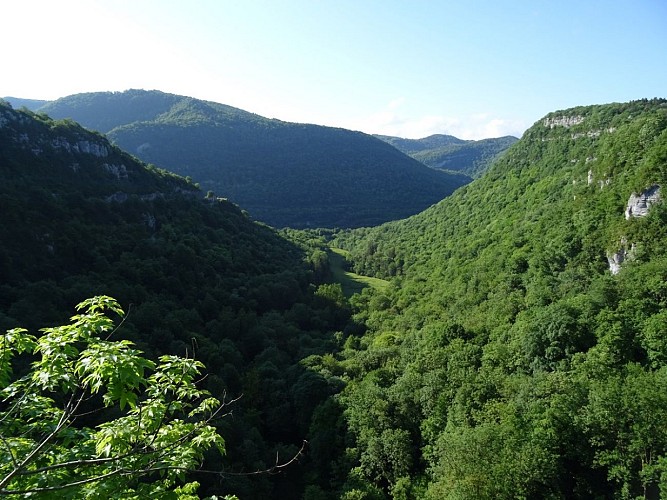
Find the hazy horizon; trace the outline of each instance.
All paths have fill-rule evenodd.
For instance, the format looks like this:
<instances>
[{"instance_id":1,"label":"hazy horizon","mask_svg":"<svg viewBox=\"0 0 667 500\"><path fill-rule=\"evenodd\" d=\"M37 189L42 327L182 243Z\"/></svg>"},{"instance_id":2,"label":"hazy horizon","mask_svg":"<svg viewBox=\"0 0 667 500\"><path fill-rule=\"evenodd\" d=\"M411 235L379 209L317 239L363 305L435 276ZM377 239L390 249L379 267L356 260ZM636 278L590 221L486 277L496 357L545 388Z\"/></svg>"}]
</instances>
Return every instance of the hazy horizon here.
<instances>
[{"instance_id":1,"label":"hazy horizon","mask_svg":"<svg viewBox=\"0 0 667 500\"><path fill-rule=\"evenodd\" d=\"M549 3L524 0L513 2L391 2L343 0L334 4L296 0L276 4L266 1L237 2L204 0L186 5L178 1L128 0L65 0L55 3L42 0L26 0L9 2L4 11L8 22L0 37L7 50L4 58L9 69L0 84L0 96L50 100L82 92L152 89L226 104L270 118L346 128L373 134L418 138L443 133L465 139L517 136L550 111L577 106L666 96L667 68L661 63L667 40L667 6L657 0Z\"/></svg>"}]
</instances>

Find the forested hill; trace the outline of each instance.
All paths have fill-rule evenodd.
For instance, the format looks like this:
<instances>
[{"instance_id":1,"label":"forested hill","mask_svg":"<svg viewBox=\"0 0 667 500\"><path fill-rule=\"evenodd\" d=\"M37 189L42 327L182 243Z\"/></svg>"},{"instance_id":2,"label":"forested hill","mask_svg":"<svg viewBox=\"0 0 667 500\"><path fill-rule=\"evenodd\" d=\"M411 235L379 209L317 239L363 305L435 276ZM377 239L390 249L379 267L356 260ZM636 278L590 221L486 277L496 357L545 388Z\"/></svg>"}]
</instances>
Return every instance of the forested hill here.
<instances>
[{"instance_id":1,"label":"forested hill","mask_svg":"<svg viewBox=\"0 0 667 500\"><path fill-rule=\"evenodd\" d=\"M129 312L111 340L131 339L152 359L164 354L194 357L206 365L206 377L199 385L221 399L241 398L230 409L234 415L217 423L228 453L223 459L207 458L204 468L231 473L196 476L202 496L236 494L245 499L302 498L308 461L304 461L279 475L253 474L292 457L307 438L314 409L340 386L307 369L304 359L336 351L334 332L344 327L347 315L340 287L321 283L327 256L308 245L291 243L270 228L252 221L236 206L222 199L204 198L193 184L178 176L141 163L108 142L103 136L88 131L71 121L55 121L43 115L14 110L0 100L0 210L0 332L21 325L37 335L38 329L65 323L78 302L95 295L111 295ZM77 489L63 492L64 497L77 497ZM59 469L54 474L69 473Z\"/></svg>"},{"instance_id":2,"label":"forested hill","mask_svg":"<svg viewBox=\"0 0 667 500\"><path fill-rule=\"evenodd\" d=\"M55 118L71 118L89 128L105 133L115 143L143 160L191 178L206 192L210 190L237 203L254 217L276 227L349 227L368 226L413 215L439 201L470 180L467 176L434 171L372 136L343 129L285 122L266 118L225 105L154 91L132 90L120 93L104 92L72 95L49 103L38 109Z\"/></svg>"},{"instance_id":3,"label":"forested hill","mask_svg":"<svg viewBox=\"0 0 667 500\"><path fill-rule=\"evenodd\" d=\"M341 444L340 452L349 462L352 449L359 465L340 481L381 498L655 498L667 496L667 312L667 207L662 199L667 177L667 100L656 99L555 111L539 121L482 177L418 216L370 229L342 233L335 243L350 250L356 272L393 279L393 289L357 298L357 319L366 323L366 335L349 340L341 364L351 379L340 400L354 444Z\"/></svg>"},{"instance_id":4,"label":"forested hill","mask_svg":"<svg viewBox=\"0 0 667 500\"><path fill-rule=\"evenodd\" d=\"M408 154L412 154L422 152L426 150L431 150L451 146L459 146L464 144L470 142L450 135L442 134L435 134L421 139L408 139L399 137L382 135L376 135L374 136L392 145L398 149Z\"/></svg>"},{"instance_id":5,"label":"forested hill","mask_svg":"<svg viewBox=\"0 0 667 500\"><path fill-rule=\"evenodd\" d=\"M31 99L19 98L7 96L2 98L5 101L12 105L16 109L24 107L30 110L35 111L43 106L47 105L50 101L46 100L35 99Z\"/></svg>"},{"instance_id":6,"label":"forested hill","mask_svg":"<svg viewBox=\"0 0 667 500\"><path fill-rule=\"evenodd\" d=\"M488 169L492 162L496 159L518 140L515 136L508 136L478 140L464 140L448 135L437 134L420 139L407 139L390 136L375 135L380 139L394 146L405 153L423 163L435 169L465 174L471 177L478 177Z\"/></svg>"}]
</instances>

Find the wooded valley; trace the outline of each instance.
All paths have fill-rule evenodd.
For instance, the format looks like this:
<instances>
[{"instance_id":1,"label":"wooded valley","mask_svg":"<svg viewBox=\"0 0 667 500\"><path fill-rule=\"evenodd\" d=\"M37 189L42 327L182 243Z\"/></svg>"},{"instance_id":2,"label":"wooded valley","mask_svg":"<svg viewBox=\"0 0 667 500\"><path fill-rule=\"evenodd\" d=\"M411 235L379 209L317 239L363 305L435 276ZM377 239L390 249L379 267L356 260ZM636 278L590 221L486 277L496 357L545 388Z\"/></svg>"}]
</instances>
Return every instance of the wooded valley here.
<instances>
[{"instance_id":1,"label":"wooded valley","mask_svg":"<svg viewBox=\"0 0 667 500\"><path fill-rule=\"evenodd\" d=\"M435 171L381 140L359 133L268 121L233 108L188 101L163 93L135 94L137 100L115 110L118 120L98 111L80 119L93 133L71 119L59 120L0 101L0 205L0 331L4 333L0 358L0 494L103 498L112 492L126 498L348 499L657 498L667 495L667 213L661 190L667 180L667 99L651 99L555 111L538 120L519 140L484 146L490 164L469 163L464 177ZM277 230L258 208L224 193L232 178L212 184L205 147L219 155L211 130L242 148L224 159L252 172L249 155L277 166L298 149L305 160L293 173L320 204L283 187L292 174L271 178L276 204L288 192L284 212L276 211ZM350 180L324 196L309 177L312 164ZM260 150L233 129L243 125L281 145L284 156ZM374 201L377 192L396 200L393 213ZM178 156L181 138L203 155ZM133 156L146 141L150 165ZM80 103L115 96L79 95ZM220 123L221 112L243 119ZM402 203L419 191L425 198ZM381 177L385 187L369 187ZM424 180L435 188L423 193Z\"/></svg>"}]
</instances>

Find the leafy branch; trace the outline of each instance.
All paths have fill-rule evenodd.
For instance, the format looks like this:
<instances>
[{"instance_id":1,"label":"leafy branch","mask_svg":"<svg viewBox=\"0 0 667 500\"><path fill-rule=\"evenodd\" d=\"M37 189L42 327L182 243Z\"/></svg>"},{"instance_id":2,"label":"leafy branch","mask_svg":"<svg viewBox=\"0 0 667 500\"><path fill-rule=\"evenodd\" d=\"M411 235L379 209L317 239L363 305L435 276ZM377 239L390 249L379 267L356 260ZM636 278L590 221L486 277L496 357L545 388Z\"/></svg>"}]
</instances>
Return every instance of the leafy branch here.
<instances>
[{"instance_id":1,"label":"leafy branch","mask_svg":"<svg viewBox=\"0 0 667 500\"><path fill-rule=\"evenodd\" d=\"M113 298L102 296L83 301L76 309L81 313L72 317L69 325L43 329L41 337L35 338L22 329L9 330L2 338L0 361L0 396L7 409L0 412L0 494L25 494L85 487L88 496L113 481L114 492L134 492L136 478L158 473L161 479L138 487L171 488L188 472L200 468L205 451L213 447L224 455L224 441L212 424L225 415L224 409L237 400L221 402L197 386L203 364L193 359L162 355L157 363L146 359L127 341L110 342L108 333L114 331L113 321L104 314L110 311L123 317L123 311ZM94 395L101 396L102 408L119 410L123 415L90 428L79 426L77 420L92 412L85 407ZM28 374L10 383L13 358L22 353L31 353L35 357ZM65 400L60 408L57 400Z\"/></svg>"}]
</instances>

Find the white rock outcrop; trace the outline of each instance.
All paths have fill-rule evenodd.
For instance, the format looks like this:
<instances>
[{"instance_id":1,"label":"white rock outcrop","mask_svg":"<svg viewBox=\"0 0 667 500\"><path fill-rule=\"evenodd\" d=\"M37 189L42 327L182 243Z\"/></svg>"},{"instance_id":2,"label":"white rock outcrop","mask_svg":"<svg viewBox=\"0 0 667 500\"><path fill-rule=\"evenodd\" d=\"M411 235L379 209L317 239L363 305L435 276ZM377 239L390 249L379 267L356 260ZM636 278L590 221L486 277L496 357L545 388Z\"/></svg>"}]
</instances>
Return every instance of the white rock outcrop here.
<instances>
[{"instance_id":1,"label":"white rock outcrop","mask_svg":"<svg viewBox=\"0 0 667 500\"><path fill-rule=\"evenodd\" d=\"M97 157L105 157L109 155L109 150L105 145L85 140L78 141L74 143L69 142L65 137L57 137L51 141L51 145L53 148L65 150L69 153L81 153L90 154Z\"/></svg>"},{"instance_id":2,"label":"white rock outcrop","mask_svg":"<svg viewBox=\"0 0 667 500\"><path fill-rule=\"evenodd\" d=\"M128 174L125 165L121 164L121 165L110 164L104 163L102 166L106 171L110 173L119 180L128 178Z\"/></svg>"},{"instance_id":3,"label":"white rock outcrop","mask_svg":"<svg viewBox=\"0 0 667 500\"><path fill-rule=\"evenodd\" d=\"M567 128L581 123L584 121L584 117L580 115L573 116L558 116L550 118L545 118L543 122L544 126L552 129L557 126L561 126Z\"/></svg>"},{"instance_id":4,"label":"white rock outcrop","mask_svg":"<svg viewBox=\"0 0 667 500\"><path fill-rule=\"evenodd\" d=\"M611 274L614 275L618 274L621 268L621 265L624 261L632 259L634 255L636 250L636 245L633 243L628 250L627 239L622 238L620 248L616 252L607 255L607 258Z\"/></svg>"},{"instance_id":5,"label":"white rock outcrop","mask_svg":"<svg viewBox=\"0 0 667 500\"><path fill-rule=\"evenodd\" d=\"M127 201L128 197L127 193L121 192L117 192L107 197L106 196L105 201L110 202L123 203Z\"/></svg>"},{"instance_id":6,"label":"white rock outcrop","mask_svg":"<svg viewBox=\"0 0 667 500\"><path fill-rule=\"evenodd\" d=\"M653 185L645 190L641 193L632 193L628 201L625 213L626 220L637 217L643 217L647 215L651 206L661 200L660 185Z\"/></svg>"},{"instance_id":7,"label":"white rock outcrop","mask_svg":"<svg viewBox=\"0 0 667 500\"><path fill-rule=\"evenodd\" d=\"M661 200L660 185L654 184L638 194L633 192L628 201L625 213L626 221L632 218L643 217L647 215L651 206ZM616 252L607 254L607 258L610 271L613 275L618 274L624 261L633 259L636 249L636 243L628 244L626 238L621 238L620 247Z\"/></svg>"}]
</instances>

